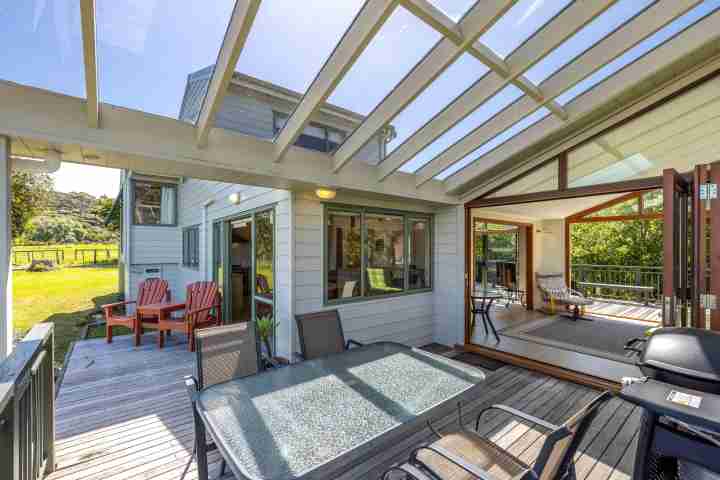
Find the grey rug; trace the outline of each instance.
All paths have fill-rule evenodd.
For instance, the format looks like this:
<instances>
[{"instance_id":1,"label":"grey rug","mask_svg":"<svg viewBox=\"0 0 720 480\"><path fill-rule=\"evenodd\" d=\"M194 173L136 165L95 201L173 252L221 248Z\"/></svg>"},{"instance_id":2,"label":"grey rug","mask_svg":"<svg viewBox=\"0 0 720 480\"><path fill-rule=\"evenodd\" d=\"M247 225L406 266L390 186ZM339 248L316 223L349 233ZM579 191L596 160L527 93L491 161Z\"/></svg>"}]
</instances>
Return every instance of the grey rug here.
<instances>
[{"instance_id":1,"label":"grey rug","mask_svg":"<svg viewBox=\"0 0 720 480\"><path fill-rule=\"evenodd\" d=\"M635 364L635 358L631 353L623 351L623 346L629 339L643 336L645 331L652 326L638 322L615 320L593 317L593 321L580 320L574 321L564 316L553 316L528 322L514 327L510 327L499 332L501 336L511 337L582 353L601 357L629 364Z\"/></svg>"}]
</instances>

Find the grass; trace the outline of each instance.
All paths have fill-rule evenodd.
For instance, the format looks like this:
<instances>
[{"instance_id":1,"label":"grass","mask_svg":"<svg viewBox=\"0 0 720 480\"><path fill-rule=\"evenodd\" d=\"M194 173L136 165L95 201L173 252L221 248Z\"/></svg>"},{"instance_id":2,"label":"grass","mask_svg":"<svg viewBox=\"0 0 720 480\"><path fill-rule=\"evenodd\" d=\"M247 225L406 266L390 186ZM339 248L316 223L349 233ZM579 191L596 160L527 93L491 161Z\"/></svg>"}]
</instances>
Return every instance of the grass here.
<instances>
[{"instance_id":1,"label":"grass","mask_svg":"<svg viewBox=\"0 0 720 480\"><path fill-rule=\"evenodd\" d=\"M97 257L98 262L117 261L119 253L119 246L117 243L105 244L100 243L86 244L78 243L74 244L34 245L23 246L23 245L13 247L13 252L20 252L50 250L62 250L63 260L62 265L83 264L81 257L82 253L79 252L76 260L76 251L81 250L98 250ZM37 253L32 257L36 259L47 259L56 261L56 255L50 251L43 254ZM18 253L17 259L21 265L29 264L28 255L23 253ZM91 263L95 256L90 252L84 252L86 263ZM15 260L15 256L13 256L13 263Z\"/></svg>"},{"instance_id":2,"label":"grass","mask_svg":"<svg viewBox=\"0 0 720 480\"><path fill-rule=\"evenodd\" d=\"M81 328L88 320L87 316L103 304L118 300L118 269L114 267L73 267L44 272L13 271L13 305L14 325L17 332L24 333L38 322L55 322L55 359L57 364L61 364L71 342L77 340Z\"/></svg>"}]
</instances>

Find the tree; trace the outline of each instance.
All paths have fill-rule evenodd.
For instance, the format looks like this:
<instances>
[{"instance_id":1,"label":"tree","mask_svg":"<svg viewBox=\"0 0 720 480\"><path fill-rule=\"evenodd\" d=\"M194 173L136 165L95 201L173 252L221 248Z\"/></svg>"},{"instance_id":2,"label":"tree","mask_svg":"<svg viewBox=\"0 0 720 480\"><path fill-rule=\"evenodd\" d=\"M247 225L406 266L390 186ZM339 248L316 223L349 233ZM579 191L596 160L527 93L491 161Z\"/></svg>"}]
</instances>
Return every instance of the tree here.
<instances>
[{"instance_id":1,"label":"tree","mask_svg":"<svg viewBox=\"0 0 720 480\"><path fill-rule=\"evenodd\" d=\"M11 178L12 189L11 212L11 220L12 236L16 239L22 237L30 219L45 209L47 205L48 197L53 188L53 182L52 178L49 174L20 171L13 171Z\"/></svg>"},{"instance_id":2,"label":"tree","mask_svg":"<svg viewBox=\"0 0 720 480\"><path fill-rule=\"evenodd\" d=\"M98 216L102 221L106 222L108 229L117 232L120 227L120 222L121 208L113 209L115 201L111 198L104 195L97 199L97 203L93 208L91 213Z\"/></svg>"},{"instance_id":3,"label":"tree","mask_svg":"<svg viewBox=\"0 0 720 480\"><path fill-rule=\"evenodd\" d=\"M663 225L661 220L632 220L624 221L577 223L571 225L571 264L583 264L629 266L661 266L663 255Z\"/></svg>"}]
</instances>

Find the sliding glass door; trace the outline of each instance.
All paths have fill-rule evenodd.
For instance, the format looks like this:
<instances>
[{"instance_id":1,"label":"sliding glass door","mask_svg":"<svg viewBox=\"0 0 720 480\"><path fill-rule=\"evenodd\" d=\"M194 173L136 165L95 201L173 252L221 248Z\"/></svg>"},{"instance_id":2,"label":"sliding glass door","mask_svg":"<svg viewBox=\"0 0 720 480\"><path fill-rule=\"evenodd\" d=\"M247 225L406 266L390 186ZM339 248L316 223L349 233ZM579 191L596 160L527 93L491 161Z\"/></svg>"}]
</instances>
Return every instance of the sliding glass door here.
<instances>
[{"instance_id":1,"label":"sliding glass door","mask_svg":"<svg viewBox=\"0 0 720 480\"><path fill-rule=\"evenodd\" d=\"M263 209L239 216L225 219L216 222L213 227L213 240L214 278L218 283L223 294L225 323L235 323L251 321L263 317L275 318L275 214L274 209Z\"/></svg>"}]
</instances>

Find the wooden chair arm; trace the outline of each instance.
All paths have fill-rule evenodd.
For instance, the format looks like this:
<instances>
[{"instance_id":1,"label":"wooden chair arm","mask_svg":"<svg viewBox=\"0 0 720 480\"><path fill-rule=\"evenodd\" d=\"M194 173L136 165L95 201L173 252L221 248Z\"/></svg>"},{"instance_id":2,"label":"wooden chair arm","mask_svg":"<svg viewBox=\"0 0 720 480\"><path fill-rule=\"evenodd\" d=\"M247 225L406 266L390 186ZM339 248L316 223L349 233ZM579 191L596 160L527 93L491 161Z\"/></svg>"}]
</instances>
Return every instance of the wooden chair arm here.
<instances>
[{"instance_id":1,"label":"wooden chair arm","mask_svg":"<svg viewBox=\"0 0 720 480\"><path fill-rule=\"evenodd\" d=\"M191 316L207 311L217 308L220 308L221 306L220 304L216 304L214 305L197 309L190 311L186 312L186 316Z\"/></svg>"},{"instance_id":2,"label":"wooden chair arm","mask_svg":"<svg viewBox=\"0 0 720 480\"><path fill-rule=\"evenodd\" d=\"M106 310L109 310L113 308L125 305L132 304L136 303L136 301L124 301L122 302L117 302L103 305L100 307Z\"/></svg>"}]
</instances>

